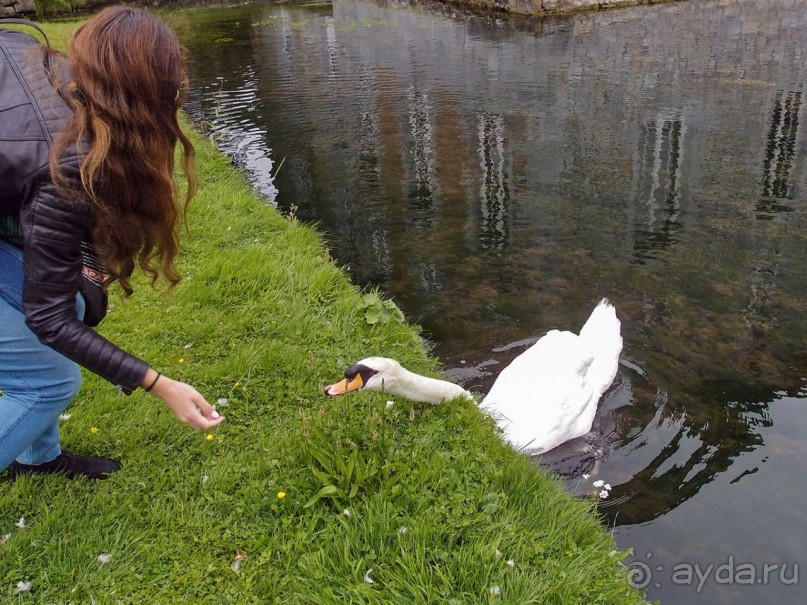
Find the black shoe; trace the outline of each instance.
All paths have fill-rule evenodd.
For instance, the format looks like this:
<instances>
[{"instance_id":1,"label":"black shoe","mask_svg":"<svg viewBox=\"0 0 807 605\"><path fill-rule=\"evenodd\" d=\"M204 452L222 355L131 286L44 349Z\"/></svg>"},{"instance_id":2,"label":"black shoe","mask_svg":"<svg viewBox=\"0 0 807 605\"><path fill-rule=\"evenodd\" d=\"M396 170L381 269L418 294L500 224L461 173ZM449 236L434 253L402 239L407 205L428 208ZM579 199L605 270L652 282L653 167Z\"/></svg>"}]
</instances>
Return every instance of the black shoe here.
<instances>
[{"instance_id":1,"label":"black shoe","mask_svg":"<svg viewBox=\"0 0 807 605\"><path fill-rule=\"evenodd\" d=\"M53 460L39 465L32 465L24 464L14 461L9 467L9 478L13 480L19 475L56 473L70 478L85 477L93 479L105 479L111 473L117 471L121 468L120 462L110 458L87 456L79 456L63 450L61 454Z\"/></svg>"}]
</instances>

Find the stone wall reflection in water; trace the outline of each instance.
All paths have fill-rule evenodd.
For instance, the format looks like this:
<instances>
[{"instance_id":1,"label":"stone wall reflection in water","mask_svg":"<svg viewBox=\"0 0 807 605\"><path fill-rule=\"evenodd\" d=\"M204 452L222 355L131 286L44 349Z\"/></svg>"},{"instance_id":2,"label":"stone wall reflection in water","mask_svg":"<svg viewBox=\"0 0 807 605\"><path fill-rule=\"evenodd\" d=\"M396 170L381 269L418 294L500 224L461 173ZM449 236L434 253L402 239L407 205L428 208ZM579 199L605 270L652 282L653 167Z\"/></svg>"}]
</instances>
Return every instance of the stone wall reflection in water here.
<instances>
[{"instance_id":1,"label":"stone wall reflection in water","mask_svg":"<svg viewBox=\"0 0 807 605\"><path fill-rule=\"evenodd\" d=\"M452 376L484 391L500 368L528 342L551 328L578 329L596 300L606 294L616 303L624 326L625 347L620 375L603 402L594 437L556 454L553 462L579 494L590 492L581 471L606 478L614 490L600 508L623 545L644 547L666 564L690 555L718 563L727 553L795 559L807 530L807 519L795 503L807 495L795 477L800 474L806 437L788 428L804 425L807 315L806 151L803 123L807 13L804 1L697 1L536 21L462 16L453 9L337 0L332 6L266 5L184 12L176 23L190 49L194 93L190 111L209 125L277 204L321 225L336 255L362 284L380 284L411 317L423 325ZM705 602L786 602L787 591L728 593L713 585L700 593ZM663 587L650 595L661 599L690 594Z\"/></svg>"}]
</instances>

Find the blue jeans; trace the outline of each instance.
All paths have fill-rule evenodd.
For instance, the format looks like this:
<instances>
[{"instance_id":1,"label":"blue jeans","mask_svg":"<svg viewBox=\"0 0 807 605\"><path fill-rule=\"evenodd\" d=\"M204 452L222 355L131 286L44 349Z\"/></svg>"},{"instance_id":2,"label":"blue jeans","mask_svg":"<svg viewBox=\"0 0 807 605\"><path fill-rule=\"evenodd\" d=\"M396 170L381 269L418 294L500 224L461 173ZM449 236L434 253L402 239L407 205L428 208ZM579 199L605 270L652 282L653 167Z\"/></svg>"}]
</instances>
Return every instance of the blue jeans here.
<instances>
[{"instance_id":1,"label":"blue jeans","mask_svg":"<svg viewBox=\"0 0 807 605\"><path fill-rule=\"evenodd\" d=\"M59 415L75 397L81 384L81 373L77 364L39 341L35 334L27 327L22 307L23 251L0 239L0 392L0 473L15 459L23 464L38 464L50 461L60 455L59 434ZM84 301L79 293L76 306L79 318L84 318Z\"/></svg>"}]
</instances>

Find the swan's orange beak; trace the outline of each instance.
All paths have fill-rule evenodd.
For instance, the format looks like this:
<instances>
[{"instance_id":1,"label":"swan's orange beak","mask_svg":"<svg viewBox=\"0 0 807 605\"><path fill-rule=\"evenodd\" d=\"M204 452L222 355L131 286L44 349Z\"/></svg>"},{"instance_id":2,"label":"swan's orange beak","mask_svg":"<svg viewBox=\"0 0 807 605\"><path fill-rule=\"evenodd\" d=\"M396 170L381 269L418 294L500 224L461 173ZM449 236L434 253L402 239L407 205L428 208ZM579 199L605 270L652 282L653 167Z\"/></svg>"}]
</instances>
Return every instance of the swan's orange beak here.
<instances>
[{"instance_id":1,"label":"swan's orange beak","mask_svg":"<svg viewBox=\"0 0 807 605\"><path fill-rule=\"evenodd\" d=\"M352 380L346 378L334 384L329 386L325 389L325 393L330 396L336 396L360 389L365 385L360 374L356 374Z\"/></svg>"}]
</instances>

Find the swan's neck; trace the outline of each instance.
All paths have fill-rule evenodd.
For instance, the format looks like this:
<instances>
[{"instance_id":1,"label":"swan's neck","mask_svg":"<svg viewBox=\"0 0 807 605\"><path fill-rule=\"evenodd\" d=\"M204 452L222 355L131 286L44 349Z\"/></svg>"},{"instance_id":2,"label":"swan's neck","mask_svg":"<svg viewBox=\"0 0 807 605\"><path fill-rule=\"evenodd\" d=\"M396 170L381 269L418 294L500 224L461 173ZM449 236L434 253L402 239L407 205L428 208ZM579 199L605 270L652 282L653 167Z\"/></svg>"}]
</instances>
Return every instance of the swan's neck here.
<instances>
[{"instance_id":1,"label":"swan's neck","mask_svg":"<svg viewBox=\"0 0 807 605\"><path fill-rule=\"evenodd\" d=\"M386 386L387 391L408 399L433 404L439 404L456 398L463 395L473 401L471 394L460 386L450 382L423 376L409 371L402 368L402 372L396 379Z\"/></svg>"}]
</instances>

